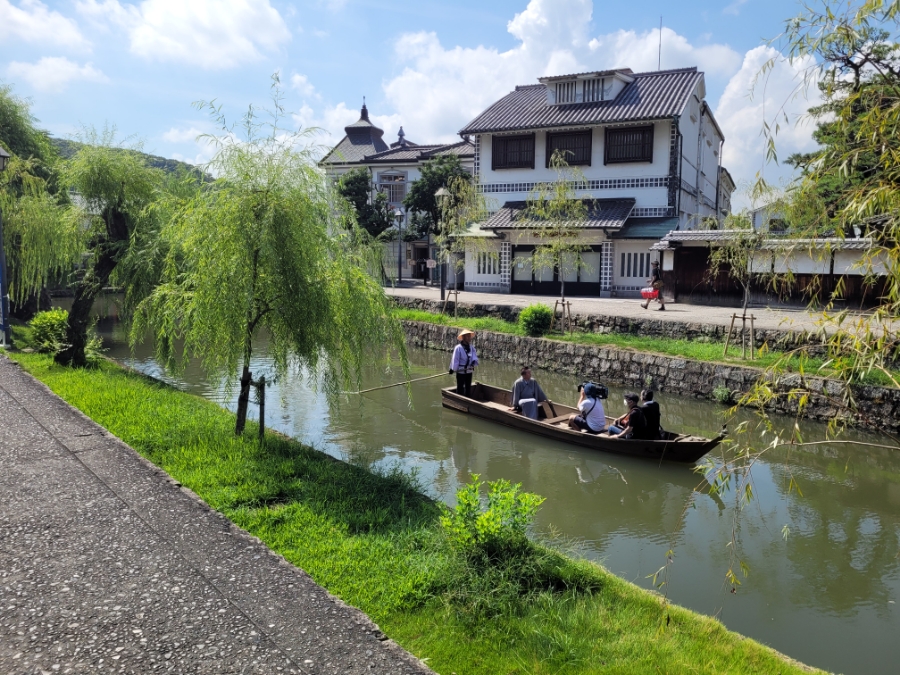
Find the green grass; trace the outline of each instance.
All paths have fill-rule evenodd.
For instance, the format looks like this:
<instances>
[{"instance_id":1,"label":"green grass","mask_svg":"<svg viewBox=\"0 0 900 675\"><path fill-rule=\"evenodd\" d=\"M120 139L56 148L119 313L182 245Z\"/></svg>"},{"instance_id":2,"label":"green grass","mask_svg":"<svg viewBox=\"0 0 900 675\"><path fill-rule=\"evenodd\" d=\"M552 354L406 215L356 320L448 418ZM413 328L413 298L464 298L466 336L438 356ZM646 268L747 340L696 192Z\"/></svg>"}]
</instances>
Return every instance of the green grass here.
<instances>
[{"instance_id":1,"label":"green grass","mask_svg":"<svg viewBox=\"0 0 900 675\"><path fill-rule=\"evenodd\" d=\"M777 365L789 372L802 372L810 375L826 377L834 375L834 370L824 366L824 358L792 355L774 351L766 351L757 354L753 360L740 358L740 346L730 345L728 356L724 356L724 343L720 342L652 337L618 333L598 333L574 332L570 334L555 333L545 337L548 339L584 345L619 348L689 359L699 361L762 369ZM419 310L397 309L394 314L400 319L452 326L464 326L476 331L491 331L521 336L525 336L523 329L516 323L490 317L456 318ZM884 386L894 386L889 377L882 372L873 370L867 373L860 383ZM895 377L900 378L900 372L895 372Z\"/></svg>"},{"instance_id":2,"label":"green grass","mask_svg":"<svg viewBox=\"0 0 900 675\"><path fill-rule=\"evenodd\" d=\"M257 536L336 595L369 614L387 634L442 674L609 673L793 673L807 670L755 642L727 631L719 622L678 607L664 607L660 598L584 561L570 561L566 564L588 579L595 592L538 592L491 618L462 612L433 591L443 583L455 562L438 522L440 507L416 491L414 480L398 471L376 474L363 467L343 463L277 434L269 434L265 446L257 444L252 427L243 439L233 436L234 417L217 405L107 363L92 369L68 369L54 365L50 356L16 353L12 357L64 399L115 434L238 525Z\"/></svg>"}]
</instances>

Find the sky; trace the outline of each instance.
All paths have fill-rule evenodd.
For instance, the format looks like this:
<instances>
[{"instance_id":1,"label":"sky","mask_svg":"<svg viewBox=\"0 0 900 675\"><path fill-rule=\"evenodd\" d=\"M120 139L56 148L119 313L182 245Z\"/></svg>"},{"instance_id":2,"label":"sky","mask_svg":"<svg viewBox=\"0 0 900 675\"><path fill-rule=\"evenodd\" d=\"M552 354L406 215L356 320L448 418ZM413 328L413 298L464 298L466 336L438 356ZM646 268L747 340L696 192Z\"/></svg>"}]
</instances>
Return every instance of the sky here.
<instances>
[{"instance_id":1,"label":"sky","mask_svg":"<svg viewBox=\"0 0 900 675\"><path fill-rule=\"evenodd\" d=\"M198 135L221 132L210 115L193 104L213 100L230 120L238 120L250 105L267 106L272 74L280 75L288 126L321 128L318 142L329 147L341 140L344 126L356 120L364 97L371 116L391 143L402 124L408 140L419 143L452 142L466 123L517 85L535 83L540 76L622 67L640 71L677 67L696 66L706 74L707 99L726 137L722 161L740 185L749 185L759 171L776 183L791 175L787 167L766 163L762 124L780 119L779 156L810 149L812 125L802 117L817 95L805 89L801 74L809 64L778 61L765 78L757 78L762 66L779 53L768 44L801 5L785 0L682 0L677 6L658 0L631 3L582 0L465 0L458 2L367 0L319 0L286 3L278 0L89 0L0 0L0 81L30 100L41 127L62 138L77 138L84 128L114 126L123 143L141 142L145 151L194 163L209 161L212 150Z\"/></svg>"}]
</instances>

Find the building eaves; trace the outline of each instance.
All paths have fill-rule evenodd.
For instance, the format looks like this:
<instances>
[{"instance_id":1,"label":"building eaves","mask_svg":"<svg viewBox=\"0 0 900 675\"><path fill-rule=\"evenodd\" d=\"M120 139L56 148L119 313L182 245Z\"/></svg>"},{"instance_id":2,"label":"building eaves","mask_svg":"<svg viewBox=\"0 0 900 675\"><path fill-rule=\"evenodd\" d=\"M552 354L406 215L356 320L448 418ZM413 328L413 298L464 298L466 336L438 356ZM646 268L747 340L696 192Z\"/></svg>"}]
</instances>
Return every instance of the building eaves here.
<instances>
[{"instance_id":1,"label":"building eaves","mask_svg":"<svg viewBox=\"0 0 900 675\"><path fill-rule=\"evenodd\" d=\"M635 205L635 199L631 198L607 199L583 200L588 208L586 218L581 221L570 223L572 227L587 229L620 228L628 218ZM541 226L540 222L530 217L526 213L527 201L511 201L504 203L502 207L487 220L481 227L486 230L535 229Z\"/></svg>"},{"instance_id":2,"label":"building eaves","mask_svg":"<svg viewBox=\"0 0 900 675\"><path fill-rule=\"evenodd\" d=\"M611 239L637 239L660 240L670 232L678 227L679 222L679 218L664 217L659 218L629 218L622 227L622 228L611 235Z\"/></svg>"},{"instance_id":3,"label":"building eaves","mask_svg":"<svg viewBox=\"0 0 900 675\"><path fill-rule=\"evenodd\" d=\"M608 101L551 105L546 102L546 89L544 85L520 86L486 109L460 131L460 135L535 129L645 121L668 118L682 114L691 94L703 77L703 73L691 68L667 71L633 74L634 80L625 86L615 99Z\"/></svg>"}]
</instances>

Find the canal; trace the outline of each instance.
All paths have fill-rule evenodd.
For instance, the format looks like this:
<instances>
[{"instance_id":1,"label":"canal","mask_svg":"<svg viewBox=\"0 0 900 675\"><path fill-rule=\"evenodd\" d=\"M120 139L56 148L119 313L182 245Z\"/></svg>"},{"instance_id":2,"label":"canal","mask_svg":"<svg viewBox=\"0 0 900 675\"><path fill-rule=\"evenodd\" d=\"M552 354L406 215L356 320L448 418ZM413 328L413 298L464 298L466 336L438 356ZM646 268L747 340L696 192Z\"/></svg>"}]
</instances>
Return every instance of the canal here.
<instances>
[{"instance_id":1,"label":"canal","mask_svg":"<svg viewBox=\"0 0 900 675\"><path fill-rule=\"evenodd\" d=\"M403 386L342 398L330 405L317 394L309 379L298 374L277 382L267 393L268 425L339 458L415 470L428 494L452 505L457 488L476 472L487 480L505 478L547 498L536 523L540 532L555 532L574 544L577 552L640 586L652 588L650 576L665 563L667 550L674 550L667 591L672 602L719 618L731 629L756 639L810 665L841 673L896 673L900 619L900 451L835 444L769 451L753 468L753 502L738 510L734 494L713 497L702 489L703 477L680 465L658 465L577 448L476 419L441 407L439 389L453 384L451 376L412 384L412 406ZM724 407L703 401L659 394L665 428L711 435L720 427ZM131 353L118 323L108 317L97 324L111 357L152 375L164 377L147 343ZM535 375L550 398L564 403L577 401L576 379L536 370ZM172 383L233 408L234 400L208 383L194 366ZM448 353L411 350L412 378L447 371ZM476 378L492 383L509 384L519 375L511 365L484 363ZM397 368L367 370L362 388L403 380L401 371ZM825 439L825 426L811 422L800 423L805 441ZM736 586L725 581L727 571L741 559L750 571ZM623 389L611 386L607 412L619 414ZM873 433L850 432L843 438L872 444L881 438ZM263 355L253 363L257 375L270 367ZM792 478L800 489L788 489Z\"/></svg>"}]
</instances>

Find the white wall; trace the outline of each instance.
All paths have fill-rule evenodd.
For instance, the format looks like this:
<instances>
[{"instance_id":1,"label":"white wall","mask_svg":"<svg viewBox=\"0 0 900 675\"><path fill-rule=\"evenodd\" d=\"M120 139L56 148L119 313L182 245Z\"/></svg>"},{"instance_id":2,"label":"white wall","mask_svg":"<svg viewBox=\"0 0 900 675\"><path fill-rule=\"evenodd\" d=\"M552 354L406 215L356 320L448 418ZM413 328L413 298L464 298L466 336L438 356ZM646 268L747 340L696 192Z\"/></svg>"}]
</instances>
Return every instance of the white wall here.
<instances>
[{"instance_id":1,"label":"white wall","mask_svg":"<svg viewBox=\"0 0 900 675\"><path fill-rule=\"evenodd\" d=\"M617 240L615 244L613 264L613 288L636 289L646 287L646 281L650 273L650 261L658 259L658 253L649 249L654 242L646 240Z\"/></svg>"}]
</instances>

